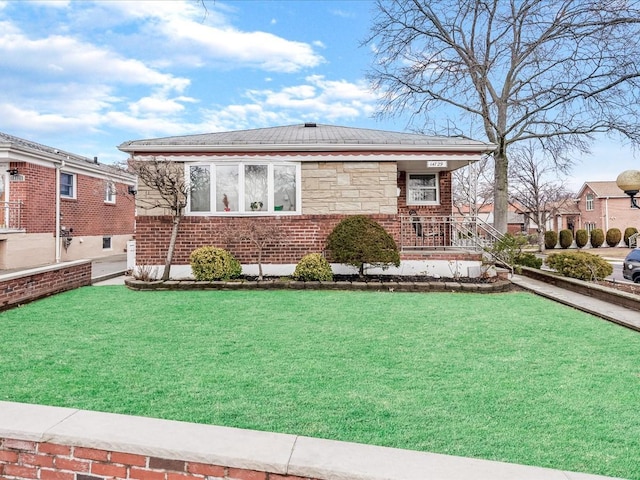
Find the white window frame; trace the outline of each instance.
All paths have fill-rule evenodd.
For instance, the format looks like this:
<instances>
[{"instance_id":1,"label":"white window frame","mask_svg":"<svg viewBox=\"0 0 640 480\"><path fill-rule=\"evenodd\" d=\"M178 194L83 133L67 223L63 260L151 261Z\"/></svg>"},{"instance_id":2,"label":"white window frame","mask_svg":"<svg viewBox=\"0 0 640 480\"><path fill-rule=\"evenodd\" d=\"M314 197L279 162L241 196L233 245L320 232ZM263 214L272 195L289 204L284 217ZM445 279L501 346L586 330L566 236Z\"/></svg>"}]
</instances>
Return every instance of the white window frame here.
<instances>
[{"instance_id":1,"label":"white window frame","mask_svg":"<svg viewBox=\"0 0 640 480\"><path fill-rule=\"evenodd\" d=\"M594 205L595 195L591 193L585 195L585 207L586 211L594 211Z\"/></svg>"},{"instance_id":2,"label":"white window frame","mask_svg":"<svg viewBox=\"0 0 640 480\"><path fill-rule=\"evenodd\" d=\"M277 161L261 161L252 159L247 161L240 160L229 162L185 162L184 169L185 179L190 177L190 166L209 166L210 178L210 209L206 211L191 212L191 197L187 199L186 214L194 216L274 216L301 215L301 164L297 162ZM216 198L216 166L234 166L238 168L238 209L227 212L215 210ZM267 166L267 201L266 210L257 211L245 210L245 165ZM295 210L275 210L274 199L275 188L274 171L275 166L290 166L295 167L296 184L295 189Z\"/></svg>"},{"instance_id":3,"label":"white window frame","mask_svg":"<svg viewBox=\"0 0 640 480\"><path fill-rule=\"evenodd\" d=\"M110 204L115 204L116 202L116 190L115 183L112 181L108 181L106 182L105 193L105 197L104 202Z\"/></svg>"},{"instance_id":4,"label":"white window frame","mask_svg":"<svg viewBox=\"0 0 640 480\"><path fill-rule=\"evenodd\" d=\"M77 178L76 174L67 172L60 172L60 197L68 199L77 199ZM67 175L71 177L72 180L71 185L72 194L70 195L64 194L62 190L63 186L62 179L63 175Z\"/></svg>"},{"instance_id":5,"label":"white window frame","mask_svg":"<svg viewBox=\"0 0 640 480\"><path fill-rule=\"evenodd\" d=\"M407 205L440 205L440 189L439 172L406 172L405 184L406 186L406 201ZM435 178L435 187L429 188L435 190L435 201L412 201L411 198L412 198L410 186L410 179L412 175L433 175Z\"/></svg>"},{"instance_id":6,"label":"white window frame","mask_svg":"<svg viewBox=\"0 0 640 480\"><path fill-rule=\"evenodd\" d=\"M592 231L596 228L596 224L593 222L588 222L586 223L585 224L585 229L589 235L590 235Z\"/></svg>"}]
</instances>

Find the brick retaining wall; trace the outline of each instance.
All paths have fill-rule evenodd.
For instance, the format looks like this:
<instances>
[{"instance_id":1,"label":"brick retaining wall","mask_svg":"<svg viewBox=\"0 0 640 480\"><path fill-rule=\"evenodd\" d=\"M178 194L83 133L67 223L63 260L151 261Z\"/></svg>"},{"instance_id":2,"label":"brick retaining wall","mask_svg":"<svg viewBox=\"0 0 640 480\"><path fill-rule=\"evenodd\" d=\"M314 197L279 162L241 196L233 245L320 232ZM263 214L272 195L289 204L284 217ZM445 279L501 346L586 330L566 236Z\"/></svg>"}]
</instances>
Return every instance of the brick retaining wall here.
<instances>
[{"instance_id":1,"label":"brick retaining wall","mask_svg":"<svg viewBox=\"0 0 640 480\"><path fill-rule=\"evenodd\" d=\"M427 479L454 480L468 479L481 480L510 479L551 480L593 480L607 478L597 476L508 463L327 440L300 436L88 411L0 401L0 479L81 480L129 479L138 480L423 480Z\"/></svg>"},{"instance_id":2,"label":"brick retaining wall","mask_svg":"<svg viewBox=\"0 0 640 480\"><path fill-rule=\"evenodd\" d=\"M0 275L0 311L47 296L91 284L91 260L80 260L14 272L9 274Z\"/></svg>"}]
</instances>

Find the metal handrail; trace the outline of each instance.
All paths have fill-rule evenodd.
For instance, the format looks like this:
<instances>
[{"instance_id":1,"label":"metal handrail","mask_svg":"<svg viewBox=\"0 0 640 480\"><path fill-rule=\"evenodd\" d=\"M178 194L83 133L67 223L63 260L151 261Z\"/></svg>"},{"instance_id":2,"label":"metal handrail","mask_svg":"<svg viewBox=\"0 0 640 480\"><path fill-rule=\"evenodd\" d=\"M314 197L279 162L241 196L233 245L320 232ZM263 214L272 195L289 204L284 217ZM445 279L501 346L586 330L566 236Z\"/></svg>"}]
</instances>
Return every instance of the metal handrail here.
<instances>
[{"instance_id":1,"label":"metal handrail","mask_svg":"<svg viewBox=\"0 0 640 480\"><path fill-rule=\"evenodd\" d=\"M4 202L0 202L0 229L9 230L20 230L22 227L22 211L23 201L6 201Z\"/></svg>"},{"instance_id":2,"label":"metal handrail","mask_svg":"<svg viewBox=\"0 0 640 480\"><path fill-rule=\"evenodd\" d=\"M485 252L490 251L495 243L502 238L502 234L491 225L487 224L476 216L463 217L419 215L400 215L401 225L400 246L402 250L467 249Z\"/></svg>"}]
</instances>

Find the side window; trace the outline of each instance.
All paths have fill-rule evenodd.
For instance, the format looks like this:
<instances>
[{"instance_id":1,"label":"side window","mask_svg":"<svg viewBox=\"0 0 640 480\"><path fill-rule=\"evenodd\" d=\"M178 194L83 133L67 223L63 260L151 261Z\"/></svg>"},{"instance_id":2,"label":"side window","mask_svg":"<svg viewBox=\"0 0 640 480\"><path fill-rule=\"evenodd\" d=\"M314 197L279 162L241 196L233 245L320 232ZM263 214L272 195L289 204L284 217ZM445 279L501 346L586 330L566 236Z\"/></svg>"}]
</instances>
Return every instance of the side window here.
<instances>
[{"instance_id":1,"label":"side window","mask_svg":"<svg viewBox=\"0 0 640 480\"><path fill-rule=\"evenodd\" d=\"M104 236L103 239L103 250L111 250L112 248L112 237L110 236Z\"/></svg>"},{"instance_id":2,"label":"side window","mask_svg":"<svg viewBox=\"0 0 640 480\"><path fill-rule=\"evenodd\" d=\"M67 198L76 198L75 174L64 173L60 172L60 196Z\"/></svg>"},{"instance_id":3,"label":"side window","mask_svg":"<svg viewBox=\"0 0 640 480\"><path fill-rule=\"evenodd\" d=\"M113 182L109 181L107 183L106 181L105 194L105 202L108 203L115 203L116 201L116 190L115 185Z\"/></svg>"},{"instance_id":4,"label":"side window","mask_svg":"<svg viewBox=\"0 0 640 480\"><path fill-rule=\"evenodd\" d=\"M594 209L594 195L592 194L587 194L586 197L586 210L589 211L593 211Z\"/></svg>"}]
</instances>

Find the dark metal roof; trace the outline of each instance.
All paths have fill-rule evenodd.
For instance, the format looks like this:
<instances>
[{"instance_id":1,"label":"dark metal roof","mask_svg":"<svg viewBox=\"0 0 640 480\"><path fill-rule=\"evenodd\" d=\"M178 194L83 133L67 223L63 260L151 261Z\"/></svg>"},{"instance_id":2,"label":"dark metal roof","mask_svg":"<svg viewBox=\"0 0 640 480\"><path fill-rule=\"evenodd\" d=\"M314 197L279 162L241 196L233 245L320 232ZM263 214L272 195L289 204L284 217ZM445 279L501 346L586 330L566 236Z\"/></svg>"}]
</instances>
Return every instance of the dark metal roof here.
<instances>
[{"instance_id":1,"label":"dark metal roof","mask_svg":"<svg viewBox=\"0 0 640 480\"><path fill-rule=\"evenodd\" d=\"M369 146L375 149L382 147L401 150L422 149L430 147L440 150L454 150L467 148L493 150L494 145L459 137L446 137L338 126L311 123L294 125L245 130L128 141L121 144L118 148L123 151L132 152L140 149L147 150L153 147L163 148L170 147L174 150L178 147L182 147L186 150L193 148L211 147L217 149L222 147L237 148L263 146L273 150L277 147L298 147L303 150L309 147L324 147L328 149L336 148L357 147L361 148Z\"/></svg>"},{"instance_id":2,"label":"dark metal roof","mask_svg":"<svg viewBox=\"0 0 640 480\"><path fill-rule=\"evenodd\" d=\"M135 178L121 169L113 165L98 163L97 158L93 159L62 150L1 132L0 133L0 146L6 145L13 149L30 152L34 154L41 154L52 160L59 161L63 160L69 164L76 165L113 174Z\"/></svg>"}]
</instances>

